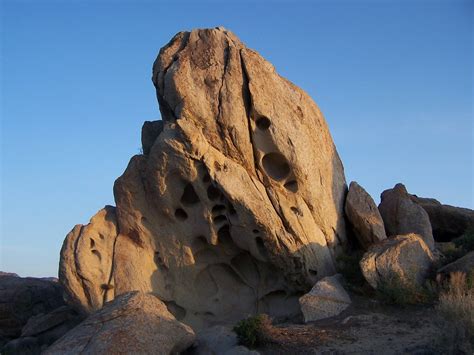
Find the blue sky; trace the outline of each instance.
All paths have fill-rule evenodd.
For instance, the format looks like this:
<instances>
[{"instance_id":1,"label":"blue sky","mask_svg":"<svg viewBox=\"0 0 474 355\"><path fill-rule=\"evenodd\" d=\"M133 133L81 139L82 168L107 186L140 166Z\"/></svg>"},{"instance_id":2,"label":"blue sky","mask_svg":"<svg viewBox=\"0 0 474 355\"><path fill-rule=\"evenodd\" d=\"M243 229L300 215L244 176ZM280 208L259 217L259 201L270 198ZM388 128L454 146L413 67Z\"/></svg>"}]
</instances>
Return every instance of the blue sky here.
<instances>
[{"instance_id":1,"label":"blue sky","mask_svg":"<svg viewBox=\"0 0 474 355\"><path fill-rule=\"evenodd\" d=\"M223 26L233 31L242 41L272 62L280 73L308 92L316 101L325 115L345 167L347 180L357 180L378 202L381 191L399 182L405 183L410 192L436 198L445 203L473 208L473 7L474 1L293 1L227 2L69 1L2 1L1 6L1 207L0 270L16 272L23 276L56 276L60 248L64 237L75 224L84 223L105 204L113 204L112 183L124 170L131 156L139 152L141 124L146 120L159 119L160 115L151 78L151 68L158 51L176 32L201 27Z\"/></svg>"}]
</instances>

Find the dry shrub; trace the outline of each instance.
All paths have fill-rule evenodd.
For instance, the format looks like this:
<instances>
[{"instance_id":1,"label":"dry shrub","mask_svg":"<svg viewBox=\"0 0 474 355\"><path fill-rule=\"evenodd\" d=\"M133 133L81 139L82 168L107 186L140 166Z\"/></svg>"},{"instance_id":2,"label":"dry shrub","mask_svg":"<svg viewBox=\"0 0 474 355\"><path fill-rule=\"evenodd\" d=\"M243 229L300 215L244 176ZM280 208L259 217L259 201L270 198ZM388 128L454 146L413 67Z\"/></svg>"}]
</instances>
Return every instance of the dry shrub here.
<instances>
[{"instance_id":1,"label":"dry shrub","mask_svg":"<svg viewBox=\"0 0 474 355\"><path fill-rule=\"evenodd\" d=\"M437 308L441 315L449 321L461 332L465 333L465 334L471 342L474 340L474 288L469 284L465 273L461 272L455 272L451 273L445 289L439 294L439 303Z\"/></svg>"},{"instance_id":2,"label":"dry shrub","mask_svg":"<svg viewBox=\"0 0 474 355\"><path fill-rule=\"evenodd\" d=\"M433 283L427 281L422 287L412 280L403 278L396 274L392 274L394 275L379 283L376 291L376 295L378 299L387 304L397 305L401 306L419 304L425 304L432 303L436 296L436 289L433 285Z\"/></svg>"},{"instance_id":3,"label":"dry shrub","mask_svg":"<svg viewBox=\"0 0 474 355\"><path fill-rule=\"evenodd\" d=\"M255 348L263 345L267 342L268 338L268 334L272 327L271 320L269 316L265 314L260 314L255 316L242 320L233 328L238 337L239 343L250 348Z\"/></svg>"}]
</instances>

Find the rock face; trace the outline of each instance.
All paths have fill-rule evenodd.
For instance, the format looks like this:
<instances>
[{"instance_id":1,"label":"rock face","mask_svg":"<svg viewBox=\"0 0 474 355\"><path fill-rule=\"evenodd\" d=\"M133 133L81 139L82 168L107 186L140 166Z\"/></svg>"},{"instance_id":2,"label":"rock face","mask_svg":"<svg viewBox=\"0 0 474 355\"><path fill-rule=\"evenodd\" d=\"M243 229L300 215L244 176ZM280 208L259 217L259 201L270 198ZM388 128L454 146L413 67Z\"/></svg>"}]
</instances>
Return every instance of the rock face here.
<instances>
[{"instance_id":1,"label":"rock face","mask_svg":"<svg viewBox=\"0 0 474 355\"><path fill-rule=\"evenodd\" d=\"M434 240L441 242L449 241L462 235L466 231L470 229L474 229L474 211L470 209L451 206L442 204L437 200L429 198L422 198L415 195L410 195L411 199L425 210L429 217L433 231Z\"/></svg>"},{"instance_id":2,"label":"rock face","mask_svg":"<svg viewBox=\"0 0 474 355\"><path fill-rule=\"evenodd\" d=\"M470 274L474 276L474 251L471 251L462 257L451 263L443 267L438 270L438 276L441 276L441 278L453 272L462 272L468 275Z\"/></svg>"},{"instance_id":3,"label":"rock face","mask_svg":"<svg viewBox=\"0 0 474 355\"><path fill-rule=\"evenodd\" d=\"M114 301L107 303L102 309L91 315L84 321L51 346L45 354L124 354L174 354L186 350L193 343L195 336L191 328L177 321L162 302L152 295L138 292L130 292L117 297Z\"/></svg>"},{"instance_id":4,"label":"rock face","mask_svg":"<svg viewBox=\"0 0 474 355\"><path fill-rule=\"evenodd\" d=\"M76 226L66 239L61 254L60 279L73 303L87 312L100 308L105 301L130 290L152 292L165 302L179 320L194 326L236 321L247 315L264 312L273 315L283 315L298 309L298 297L320 279L335 272L334 259L346 243L343 207L346 188L343 168L322 113L306 93L278 75L272 65L255 52L247 48L231 32L219 28L178 33L161 51L153 67L153 78L163 119L162 123L146 123L142 133L144 155L133 156L124 174L115 182L114 193L117 207L100 211L87 226Z\"/></svg>"},{"instance_id":5,"label":"rock face","mask_svg":"<svg viewBox=\"0 0 474 355\"><path fill-rule=\"evenodd\" d=\"M382 240L386 239L386 235L383 221L376 204L371 197L357 182L353 181L350 185L345 204L345 210L346 216L352 227L355 235L361 246L366 249L371 245Z\"/></svg>"},{"instance_id":6,"label":"rock face","mask_svg":"<svg viewBox=\"0 0 474 355\"><path fill-rule=\"evenodd\" d=\"M424 209L412 200L403 184L398 184L392 189L385 190L381 195L381 202L379 206L379 210L384 222L386 232L388 236L401 235L411 233L415 233L421 236L430 249L434 250L434 242L432 230L429 217Z\"/></svg>"},{"instance_id":7,"label":"rock face","mask_svg":"<svg viewBox=\"0 0 474 355\"><path fill-rule=\"evenodd\" d=\"M20 337L22 329L31 317L41 314L47 313L65 304L62 295L62 287L56 282L33 278L24 278L6 275L0 277L0 339L7 340Z\"/></svg>"},{"instance_id":8,"label":"rock face","mask_svg":"<svg viewBox=\"0 0 474 355\"><path fill-rule=\"evenodd\" d=\"M308 322L335 316L339 314L350 305L351 301L349 296L340 283L341 275L335 275L330 277L326 277L315 284L311 291L299 299L305 322Z\"/></svg>"},{"instance_id":9,"label":"rock face","mask_svg":"<svg viewBox=\"0 0 474 355\"><path fill-rule=\"evenodd\" d=\"M360 262L360 266L363 274L368 283L375 289L382 283L389 282L395 277L404 282L414 283L422 285L428 272L434 261L434 257L431 251L424 241L422 237L416 234L407 234L393 237L373 245L364 255Z\"/></svg>"},{"instance_id":10,"label":"rock face","mask_svg":"<svg viewBox=\"0 0 474 355\"><path fill-rule=\"evenodd\" d=\"M221 355L219 354L228 355L237 354L254 355L258 355L258 352L249 350L248 348L238 345L238 338L236 333L232 331L232 326L215 325L202 331L197 334L197 339L193 347L187 350L186 354L195 355Z\"/></svg>"}]
</instances>

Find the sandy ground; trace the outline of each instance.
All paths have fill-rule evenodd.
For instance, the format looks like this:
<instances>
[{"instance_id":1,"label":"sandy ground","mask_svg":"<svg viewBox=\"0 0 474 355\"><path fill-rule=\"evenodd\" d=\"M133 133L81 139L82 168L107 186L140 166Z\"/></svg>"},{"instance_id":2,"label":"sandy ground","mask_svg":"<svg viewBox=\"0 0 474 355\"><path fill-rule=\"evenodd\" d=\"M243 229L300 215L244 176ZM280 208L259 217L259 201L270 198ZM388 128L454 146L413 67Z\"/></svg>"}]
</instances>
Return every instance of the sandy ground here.
<instances>
[{"instance_id":1,"label":"sandy ground","mask_svg":"<svg viewBox=\"0 0 474 355\"><path fill-rule=\"evenodd\" d=\"M376 301L353 296L353 305L338 316L304 325L299 319L295 323L286 323L278 324L269 331L269 340L265 346L257 349L261 354L381 354L385 355L394 354L473 354L472 350L452 328L438 317L433 307L422 306L398 307L384 305Z\"/></svg>"}]
</instances>

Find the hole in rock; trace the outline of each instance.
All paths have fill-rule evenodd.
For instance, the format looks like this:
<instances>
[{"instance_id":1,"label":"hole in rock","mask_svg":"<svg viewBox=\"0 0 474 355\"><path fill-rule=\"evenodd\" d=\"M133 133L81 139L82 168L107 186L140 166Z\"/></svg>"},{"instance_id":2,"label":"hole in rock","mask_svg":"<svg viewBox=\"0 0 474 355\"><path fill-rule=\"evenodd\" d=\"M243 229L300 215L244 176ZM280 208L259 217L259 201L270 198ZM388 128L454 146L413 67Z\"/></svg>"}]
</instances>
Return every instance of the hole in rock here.
<instances>
[{"instance_id":1,"label":"hole in rock","mask_svg":"<svg viewBox=\"0 0 474 355\"><path fill-rule=\"evenodd\" d=\"M263 157L262 162L263 167L265 171L271 178L275 180L280 181L287 177L290 172L290 167L286 159L282 154L278 153L268 153Z\"/></svg>"},{"instance_id":2,"label":"hole in rock","mask_svg":"<svg viewBox=\"0 0 474 355\"><path fill-rule=\"evenodd\" d=\"M114 286L110 284L103 284L99 287L101 287L101 289L105 290L109 290L114 288Z\"/></svg>"},{"instance_id":3,"label":"hole in rock","mask_svg":"<svg viewBox=\"0 0 474 355\"><path fill-rule=\"evenodd\" d=\"M230 202L228 205L229 210L229 214L232 215L236 215L237 213L237 212L234 207Z\"/></svg>"},{"instance_id":4,"label":"hole in rock","mask_svg":"<svg viewBox=\"0 0 474 355\"><path fill-rule=\"evenodd\" d=\"M214 215L220 214L224 212L226 209L227 208L223 205L220 204L216 205L212 208L211 214L212 213Z\"/></svg>"},{"instance_id":5,"label":"hole in rock","mask_svg":"<svg viewBox=\"0 0 474 355\"><path fill-rule=\"evenodd\" d=\"M192 205L194 204L199 203L200 199L196 193L194 188L191 183L188 183L185 187L181 198L181 202L186 205Z\"/></svg>"},{"instance_id":6,"label":"hole in rock","mask_svg":"<svg viewBox=\"0 0 474 355\"><path fill-rule=\"evenodd\" d=\"M289 181L284 184L284 187L288 190L294 193L296 193L298 190L298 185L297 181L293 180L291 181Z\"/></svg>"},{"instance_id":7,"label":"hole in rock","mask_svg":"<svg viewBox=\"0 0 474 355\"><path fill-rule=\"evenodd\" d=\"M218 236L218 242L221 243L225 244L232 243L232 239L229 225L225 225L219 229L217 234Z\"/></svg>"},{"instance_id":8,"label":"hole in rock","mask_svg":"<svg viewBox=\"0 0 474 355\"><path fill-rule=\"evenodd\" d=\"M90 242L90 248L94 248L95 244L94 238L93 240L91 237Z\"/></svg>"},{"instance_id":9,"label":"hole in rock","mask_svg":"<svg viewBox=\"0 0 474 355\"><path fill-rule=\"evenodd\" d=\"M259 232L259 230L255 229L253 229L253 233L256 234L260 233Z\"/></svg>"},{"instance_id":10,"label":"hole in rock","mask_svg":"<svg viewBox=\"0 0 474 355\"><path fill-rule=\"evenodd\" d=\"M308 271L310 275L315 276L317 276L318 272L317 271L313 269L309 269Z\"/></svg>"},{"instance_id":11,"label":"hole in rock","mask_svg":"<svg viewBox=\"0 0 474 355\"><path fill-rule=\"evenodd\" d=\"M267 117L263 116L261 117L259 117L256 122L257 127L262 130L265 130L269 128L271 124L270 120Z\"/></svg>"},{"instance_id":12,"label":"hole in rock","mask_svg":"<svg viewBox=\"0 0 474 355\"><path fill-rule=\"evenodd\" d=\"M202 182L207 183L209 183L211 180L210 175L207 173L203 176L202 181Z\"/></svg>"},{"instance_id":13,"label":"hole in rock","mask_svg":"<svg viewBox=\"0 0 474 355\"><path fill-rule=\"evenodd\" d=\"M94 249L90 251L92 252L92 253L97 256L100 261L101 259L101 254L98 250Z\"/></svg>"},{"instance_id":14,"label":"hole in rock","mask_svg":"<svg viewBox=\"0 0 474 355\"><path fill-rule=\"evenodd\" d=\"M268 253L265 246L262 238L261 237L257 237L256 239L255 237L255 243L256 241L257 248L259 252L262 256L267 257Z\"/></svg>"},{"instance_id":15,"label":"hole in rock","mask_svg":"<svg viewBox=\"0 0 474 355\"><path fill-rule=\"evenodd\" d=\"M219 199L219 198L221 195L219 189L212 185L208 187L207 191L207 195L209 199L213 201Z\"/></svg>"},{"instance_id":16,"label":"hole in rock","mask_svg":"<svg viewBox=\"0 0 474 355\"><path fill-rule=\"evenodd\" d=\"M213 222L217 224L218 223L224 222L228 220L227 219L226 216L222 215L218 215L220 216L217 216L213 218Z\"/></svg>"},{"instance_id":17,"label":"hole in rock","mask_svg":"<svg viewBox=\"0 0 474 355\"><path fill-rule=\"evenodd\" d=\"M180 208L177 208L175 212L175 217L179 220L183 221L187 219L188 217L187 213L184 210Z\"/></svg>"},{"instance_id":18,"label":"hole in rock","mask_svg":"<svg viewBox=\"0 0 474 355\"><path fill-rule=\"evenodd\" d=\"M303 216L303 214L299 208L293 206L290 208L293 213L299 216Z\"/></svg>"}]
</instances>

